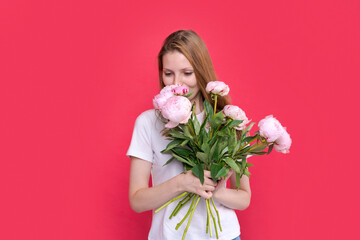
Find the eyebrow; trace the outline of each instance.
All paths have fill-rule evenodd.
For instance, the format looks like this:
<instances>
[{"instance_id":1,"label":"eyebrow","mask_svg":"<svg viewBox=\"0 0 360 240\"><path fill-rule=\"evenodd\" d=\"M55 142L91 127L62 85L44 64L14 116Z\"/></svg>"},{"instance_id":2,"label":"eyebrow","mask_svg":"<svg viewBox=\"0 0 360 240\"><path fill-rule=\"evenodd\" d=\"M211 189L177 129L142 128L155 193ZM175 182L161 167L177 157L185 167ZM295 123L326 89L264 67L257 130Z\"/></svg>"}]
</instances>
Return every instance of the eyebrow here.
<instances>
[{"instance_id":1,"label":"eyebrow","mask_svg":"<svg viewBox=\"0 0 360 240\"><path fill-rule=\"evenodd\" d=\"M193 68L189 67L185 68L179 70L189 70L193 71ZM171 69L163 68L163 70L173 71Z\"/></svg>"}]
</instances>

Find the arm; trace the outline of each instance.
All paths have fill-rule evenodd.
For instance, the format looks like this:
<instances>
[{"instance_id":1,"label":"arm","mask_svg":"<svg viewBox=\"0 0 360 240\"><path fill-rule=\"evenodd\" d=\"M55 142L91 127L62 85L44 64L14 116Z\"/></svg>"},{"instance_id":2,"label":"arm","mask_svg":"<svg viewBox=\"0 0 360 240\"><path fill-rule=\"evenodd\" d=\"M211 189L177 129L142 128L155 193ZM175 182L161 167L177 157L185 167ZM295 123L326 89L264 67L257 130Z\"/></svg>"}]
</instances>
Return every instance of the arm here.
<instances>
[{"instance_id":1,"label":"arm","mask_svg":"<svg viewBox=\"0 0 360 240\"><path fill-rule=\"evenodd\" d=\"M149 187L149 180L152 163L135 157L131 157L130 177L129 186L129 199L131 208L137 212L141 212L158 208L169 200L186 191L189 192L193 192L200 195L205 198L210 198L212 195L211 191L215 189L216 184L210 179L210 171L204 175L206 176L204 185L201 184L199 179L193 175L191 171L189 171L185 174L180 174L154 187Z\"/></svg>"},{"instance_id":2,"label":"arm","mask_svg":"<svg viewBox=\"0 0 360 240\"><path fill-rule=\"evenodd\" d=\"M220 203L229 208L241 210L245 210L249 206L251 198L251 192L249 180L248 176L243 175L240 180L240 186L238 191L236 185L236 176L232 169L228 175L226 179L222 179L218 184L218 185L213 193L213 198ZM225 188L225 184L228 178L230 178L230 188Z\"/></svg>"}]
</instances>

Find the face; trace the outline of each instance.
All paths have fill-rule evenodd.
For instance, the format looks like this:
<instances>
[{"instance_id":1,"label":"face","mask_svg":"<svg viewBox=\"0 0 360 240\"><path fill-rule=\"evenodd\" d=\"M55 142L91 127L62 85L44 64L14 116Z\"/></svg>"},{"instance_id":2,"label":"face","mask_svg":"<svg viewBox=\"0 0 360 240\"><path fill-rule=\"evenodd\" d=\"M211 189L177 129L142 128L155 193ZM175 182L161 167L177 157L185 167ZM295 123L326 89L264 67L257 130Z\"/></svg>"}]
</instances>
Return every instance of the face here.
<instances>
[{"instance_id":1,"label":"face","mask_svg":"<svg viewBox=\"0 0 360 240\"><path fill-rule=\"evenodd\" d=\"M197 82L194 71L192 66L186 57L181 53L177 51L173 51L165 54L162 59L163 65L163 70L162 74L164 85L172 85L176 84L188 87L193 93L189 98L190 101L199 99L201 94L198 85L197 87Z\"/></svg>"}]
</instances>

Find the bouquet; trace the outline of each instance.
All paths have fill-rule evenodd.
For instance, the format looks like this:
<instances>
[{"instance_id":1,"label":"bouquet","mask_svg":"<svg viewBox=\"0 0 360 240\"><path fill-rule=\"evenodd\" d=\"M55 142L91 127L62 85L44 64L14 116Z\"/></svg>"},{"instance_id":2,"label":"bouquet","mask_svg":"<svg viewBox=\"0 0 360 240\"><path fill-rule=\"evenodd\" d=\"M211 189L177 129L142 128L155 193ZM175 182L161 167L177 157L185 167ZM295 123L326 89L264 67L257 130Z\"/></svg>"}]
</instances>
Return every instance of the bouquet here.
<instances>
[{"instance_id":1,"label":"bouquet","mask_svg":"<svg viewBox=\"0 0 360 240\"><path fill-rule=\"evenodd\" d=\"M233 169L236 176L236 185L238 189L242 175L251 176L248 168L253 165L247 162L247 155L261 155L268 154L274 149L279 152L288 153L292 141L286 130L277 119L270 115L260 121L258 125L259 129L252 137L249 132L255 123L248 119L244 111L235 105L226 105L222 111L216 112L217 100L218 96L224 96L228 94L229 88L225 83L218 81L208 82L206 89L214 102L214 109L208 101L204 99L205 120L200 124L195 114L195 103L193 106L188 98L191 94L187 87L175 85L165 86L153 100L154 108L160 111L167 123L164 130L170 142L162 152L173 154L165 165L174 160L182 162L186 173L189 169L204 184L204 170L209 170L214 183L228 174L229 170ZM193 193L185 192L179 196L169 201L154 212L156 213L176 200L181 199L169 217L170 219L178 213L181 208L190 203L187 213L177 225L176 230L189 218L182 239L184 239L191 222L192 217L201 197ZM219 213L212 198L205 200L207 211L206 231L212 238L212 222L215 230L216 238L218 238L218 229L222 231ZM237 131L241 130L241 134Z\"/></svg>"}]
</instances>

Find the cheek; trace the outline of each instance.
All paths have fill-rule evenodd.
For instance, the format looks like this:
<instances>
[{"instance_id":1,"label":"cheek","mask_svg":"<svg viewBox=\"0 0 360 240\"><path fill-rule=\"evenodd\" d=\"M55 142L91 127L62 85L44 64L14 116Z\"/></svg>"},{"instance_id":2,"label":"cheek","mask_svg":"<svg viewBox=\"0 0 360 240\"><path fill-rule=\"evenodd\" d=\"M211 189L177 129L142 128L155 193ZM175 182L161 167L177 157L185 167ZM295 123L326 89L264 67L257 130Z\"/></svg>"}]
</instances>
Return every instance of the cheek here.
<instances>
[{"instance_id":1,"label":"cheek","mask_svg":"<svg viewBox=\"0 0 360 240\"><path fill-rule=\"evenodd\" d=\"M194 77L195 78L188 79L187 84L187 86L191 89L189 90L193 91L193 96L197 95L200 90L197 84L196 78Z\"/></svg>"},{"instance_id":2,"label":"cheek","mask_svg":"<svg viewBox=\"0 0 360 240\"><path fill-rule=\"evenodd\" d=\"M191 88L197 88L197 83L195 75L192 76L187 79L186 80L186 85Z\"/></svg>"},{"instance_id":3,"label":"cheek","mask_svg":"<svg viewBox=\"0 0 360 240\"><path fill-rule=\"evenodd\" d=\"M172 81L169 79L165 77L163 77L163 81L164 85L169 86L167 85L172 85Z\"/></svg>"}]
</instances>

